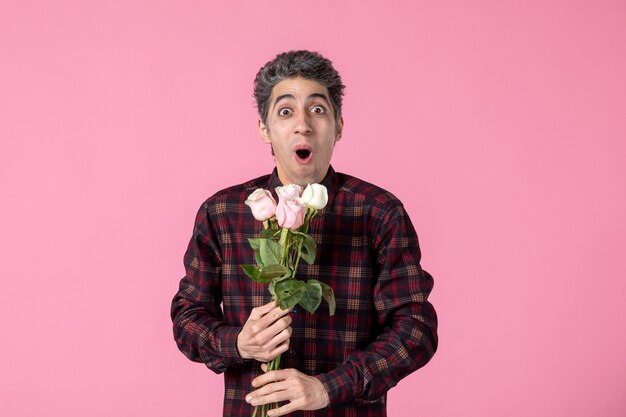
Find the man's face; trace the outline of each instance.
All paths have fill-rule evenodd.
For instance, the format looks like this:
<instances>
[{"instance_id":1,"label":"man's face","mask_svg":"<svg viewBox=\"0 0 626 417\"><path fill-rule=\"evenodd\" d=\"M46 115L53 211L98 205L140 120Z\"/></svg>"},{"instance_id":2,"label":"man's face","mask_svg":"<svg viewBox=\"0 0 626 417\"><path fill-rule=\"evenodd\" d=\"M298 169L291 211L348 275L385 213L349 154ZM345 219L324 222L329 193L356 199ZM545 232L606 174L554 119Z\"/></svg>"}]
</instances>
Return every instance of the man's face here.
<instances>
[{"instance_id":1,"label":"man's face","mask_svg":"<svg viewBox=\"0 0 626 417\"><path fill-rule=\"evenodd\" d=\"M277 169L279 178L283 184L298 184L304 186L309 183L320 183L328 171L335 143L340 138L343 125L342 119L337 127L335 119L335 111L331 103L327 88L317 82L298 77L283 80L273 87L268 108L267 125L259 120L259 129L263 142L271 144L275 155Z\"/></svg>"}]
</instances>

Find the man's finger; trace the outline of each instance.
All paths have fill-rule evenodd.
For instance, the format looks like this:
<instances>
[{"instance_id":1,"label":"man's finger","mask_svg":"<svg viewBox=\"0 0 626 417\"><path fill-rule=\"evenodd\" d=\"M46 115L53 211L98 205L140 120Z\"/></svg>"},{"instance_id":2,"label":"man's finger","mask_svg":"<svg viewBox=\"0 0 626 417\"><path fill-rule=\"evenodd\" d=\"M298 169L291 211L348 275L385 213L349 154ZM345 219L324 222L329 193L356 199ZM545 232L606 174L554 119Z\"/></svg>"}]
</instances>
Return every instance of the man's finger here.
<instances>
[{"instance_id":1,"label":"man's finger","mask_svg":"<svg viewBox=\"0 0 626 417\"><path fill-rule=\"evenodd\" d=\"M294 403L290 402L276 409L274 409L268 410L267 414L269 417L273 417L282 416L287 414L297 409Z\"/></svg>"},{"instance_id":2,"label":"man's finger","mask_svg":"<svg viewBox=\"0 0 626 417\"><path fill-rule=\"evenodd\" d=\"M246 400L251 400L255 398L265 403L288 400L287 391L291 387L289 381L285 380L267 384L261 387L250 393L246 396Z\"/></svg>"},{"instance_id":3,"label":"man's finger","mask_svg":"<svg viewBox=\"0 0 626 417\"><path fill-rule=\"evenodd\" d=\"M290 316L286 316L273 323L267 323L267 320L263 319L255 322L250 329L253 334L256 335L256 342L265 347L272 349L283 342L290 337L292 330L290 326L292 320Z\"/></svg>"},{"instance_id":4,"label":"man's finger","mask_svg":"<svg viewBox=\"0 0 626 417\"><path fill-rule=\"evenodd\" d=\"M267 384L271 382L281 381L287 378L292 373L290 369L284 370L277 370L268 372L252 380L252 387L260 387Z\"/></svg>"},{"instance_id":5,"label":"man's finger","mask_svg":"<svg viewBox=\"0 0 626 417\"><path fill-rule=\"evenodd\" d=\"M253 308L251 312L251 316L250 317L255 320L260 320L260 319L271 311L277 308L277 304L275 300L272 301L262 306L261 306Z\"/></svg>"},{"instance_id":6,"label":"man's finger","mask_svg":"<svg viewBox=\"0 0 626 417\"><path fill-rule=\"evenodd\" d=\"M289 309L285 310L275 305L275 307L262 316L259 321L263 327L267 327L274 323L282 317L288 314L290 311Z\"/></svg>"},{"instance_id":7,"label":"man's finger","mask_svg":"<svg viewBox=\"0 0 626 417\"><path fill-rule=\"evenodd\" d=\"M251 383L252 386L256 388L256 387L260 387L266 384L278 380L276 379L275 379L277 374L282 371L279 370L277 371L273 371L267 372L260 376L253 379Z\"/></svg>"},{"instance_id":8,"label":"man's finger","mask_svg":"<svg viewBox=\"0 0 626 417\"><path fill-rule=\"evenodd\" d=\"M263 337L270 339L275 337L289 327L293 319L289 316L285 317L282 317L273 323L268 325L268 327L259 334ZM258 323L261 325L261 322Z\"/></svg>"}]
</instances>

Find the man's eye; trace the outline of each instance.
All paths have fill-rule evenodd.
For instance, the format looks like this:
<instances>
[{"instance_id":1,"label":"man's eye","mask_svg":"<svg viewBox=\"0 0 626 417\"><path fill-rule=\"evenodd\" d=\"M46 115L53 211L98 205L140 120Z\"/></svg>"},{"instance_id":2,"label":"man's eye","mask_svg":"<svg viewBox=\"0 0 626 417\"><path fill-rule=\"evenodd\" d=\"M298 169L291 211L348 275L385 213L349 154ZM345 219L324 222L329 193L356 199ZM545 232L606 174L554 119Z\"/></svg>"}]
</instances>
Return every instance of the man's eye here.
<instances>
[{"instance_id":1,"label":"man's eye","mask_svg":"<svg viewBox=\"0 0 626 417\"><path fill-rule=\"evenodd\" d=\"M283 116L287 116L291 114L291 110L286 108L284 108L279 111L279 115Z\"/></svg>"},{"instance_id":2,"label":"man's eye","mask_svg":"<svg viewBox=\"0 0 626 417\"><path fill-rule=\"evenodd\" d=\"M311 112L319 114L321 114L325 112L325 108L321 106L314 106L311 110Z\"/></svg>"}]
</instances>

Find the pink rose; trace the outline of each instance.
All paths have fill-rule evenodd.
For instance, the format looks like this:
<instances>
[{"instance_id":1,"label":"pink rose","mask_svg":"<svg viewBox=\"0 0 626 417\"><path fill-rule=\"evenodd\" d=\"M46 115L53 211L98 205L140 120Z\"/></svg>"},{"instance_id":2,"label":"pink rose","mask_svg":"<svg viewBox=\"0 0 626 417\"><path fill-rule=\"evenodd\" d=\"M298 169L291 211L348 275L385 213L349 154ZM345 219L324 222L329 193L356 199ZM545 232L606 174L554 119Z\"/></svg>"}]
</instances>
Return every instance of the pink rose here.
<instances>
[{"instance_id":1,"label":"pink rose","mask_svg":"<svg viewBox=\"0 0 626 417\"><path fill-rule=\"evenodd\" d=\"M276 187L276 191L279 197L279 201L283 198L291 199L295 199L301 196L303 190L302 186L295 184L288 184L290 185Z\"/></svg>"},{"instance_id":2,"label":"pink rose","mask_svg":"<svg viewBox=\"0 0 626 417\"><path fill-rule=\"evenodd\" d=\"M296 230L304 223L307 207L299 198L303 188L298 185L292 184L284 187L277 187L276 191L279 197L279 201L276 210L276 218L280 227Z\"/></svg>"},{"instance_id":3,"label":"pink rose","mask_svg":"<svg viewBox=\"0 0 626 417\"><path fill-rule=\"evenodd\" d=\"M271 218L275 215L277 205L270 192L264 189L256 189L248 198L244 203L251 208L254 218L259 221L265 221Z\"/></svg>"}]
</instances>

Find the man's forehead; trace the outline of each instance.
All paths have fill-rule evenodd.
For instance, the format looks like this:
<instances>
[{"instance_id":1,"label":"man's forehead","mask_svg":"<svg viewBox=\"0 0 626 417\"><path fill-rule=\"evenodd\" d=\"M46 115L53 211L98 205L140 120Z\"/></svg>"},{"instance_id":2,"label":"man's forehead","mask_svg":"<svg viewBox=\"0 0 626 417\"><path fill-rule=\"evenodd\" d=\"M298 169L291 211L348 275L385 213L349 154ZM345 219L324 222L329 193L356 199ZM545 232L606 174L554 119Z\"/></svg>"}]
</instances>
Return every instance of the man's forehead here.
<instances>
[{"instance_id":1,"label":"man's forehead","mask_svg":"<svg viewBox=\"0 0 626 417\"><path fill-rule=\"evenodd\" d=\"M316 81L299 77L292 77L281 81L274 86L272 90L271 99L274 103L282 99L293 99L304 96L305 99L314 98L322 98L328 100L328 90L326 86Z\"/></svg>"}]
</instances>

